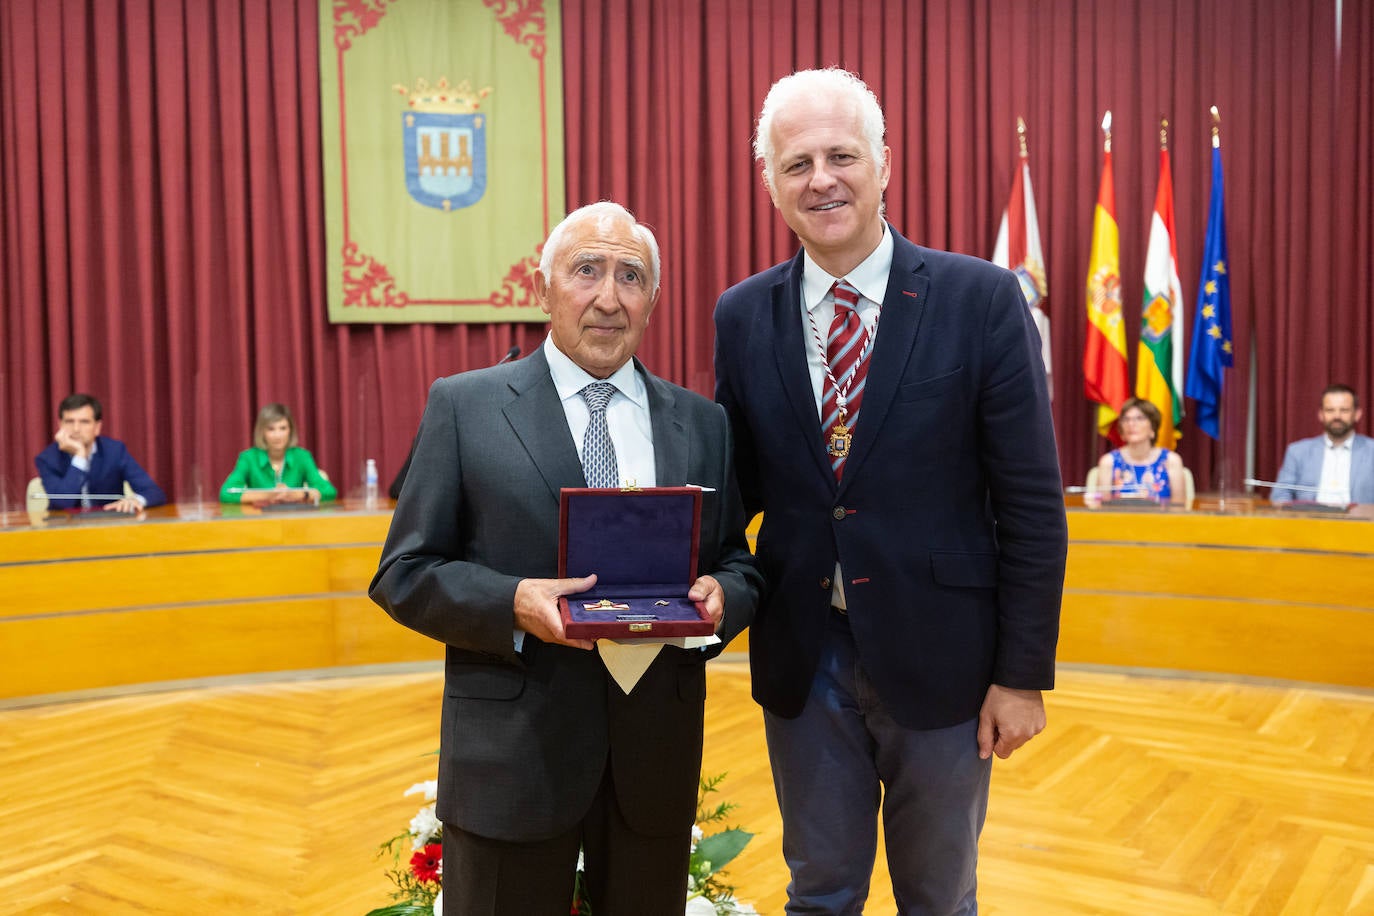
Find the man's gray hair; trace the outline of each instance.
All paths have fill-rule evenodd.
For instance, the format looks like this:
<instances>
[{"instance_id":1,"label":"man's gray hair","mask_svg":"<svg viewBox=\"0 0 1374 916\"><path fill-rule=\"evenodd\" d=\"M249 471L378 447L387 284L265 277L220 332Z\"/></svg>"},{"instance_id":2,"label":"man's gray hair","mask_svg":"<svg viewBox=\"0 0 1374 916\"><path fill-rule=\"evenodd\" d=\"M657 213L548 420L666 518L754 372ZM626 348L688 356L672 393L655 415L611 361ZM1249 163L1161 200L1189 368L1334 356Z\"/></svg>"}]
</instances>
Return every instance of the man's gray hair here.
<instances>
[{"instance_id":1,"label":"man's gray hair","mask_svg":"<svg viewBox=\"0 0 1374 916\"><path fill-rule=\"evenodd\" d=\"M881 171L884 163L883 148L885 125L883 112L876 97L863 80L853 73L839 68L799 71L775 81L766 96L758 120L754 145L755 158L762 160L764 179L771 190L773 183L776 151L773 146L772 127L775 116L791 102L801 97L832 96L851 99L861 120L862 133L869 146L875 171Z\"/></svg>"},{"instance_id":2,"label":"man's gray hair","mask_svg":"<svg viewBox=\"0 0 1374 916\"><path fill-rule=\"evenodd\" d=\"M634 236L649 249L651 260L650 269L653 292L659 289L660 261L659 247L652 230L637 221L631 212L621 205L610 201L601 201L581 207L569 214L553 229L543 247L539 268L547 283L552 281L552 268L572 228L586 221L595 221L598 231L605 231L616 223L629 223Z\"/></svg>"}]
</instances>

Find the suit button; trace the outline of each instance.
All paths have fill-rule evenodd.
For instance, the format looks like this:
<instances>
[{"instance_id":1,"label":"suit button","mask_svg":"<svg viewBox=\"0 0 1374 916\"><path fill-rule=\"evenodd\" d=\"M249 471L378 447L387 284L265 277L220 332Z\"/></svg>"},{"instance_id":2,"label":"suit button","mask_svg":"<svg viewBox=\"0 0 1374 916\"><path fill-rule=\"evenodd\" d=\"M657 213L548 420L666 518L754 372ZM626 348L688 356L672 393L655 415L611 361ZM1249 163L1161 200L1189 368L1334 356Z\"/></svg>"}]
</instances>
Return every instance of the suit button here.
<instances>
[{"instance_id":1,"label":"suit button","mask_svg":"<svg viewBox=\"0 0 1374 916\"><path fill-rule=\"evenodd\" d=\"M833 510L832 514L834 519L839 520L845 519L846 511L843 506L836 506Z\"/></svg>"},{"instance_id":2,"label":"suit button","mask_svg":"<svg viewBox=\"0 0 1374 916\"><path fill-rule=\"evenodd\" d=\"M819 584L822 589L830 589L832 586L832 580L828 577L821 577Z\"/></svg>"}]
</instances>

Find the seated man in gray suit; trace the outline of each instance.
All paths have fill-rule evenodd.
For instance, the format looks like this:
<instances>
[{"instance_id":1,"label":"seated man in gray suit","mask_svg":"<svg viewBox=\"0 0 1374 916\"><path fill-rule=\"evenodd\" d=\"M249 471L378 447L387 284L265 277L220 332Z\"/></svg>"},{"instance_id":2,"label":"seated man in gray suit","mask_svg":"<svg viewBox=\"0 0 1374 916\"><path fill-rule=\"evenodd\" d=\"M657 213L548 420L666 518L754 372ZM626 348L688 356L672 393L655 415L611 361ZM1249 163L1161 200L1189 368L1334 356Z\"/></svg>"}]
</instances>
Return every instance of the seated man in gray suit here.
<instances>
[{"instance_id":1,"label":"seated man in gray suit","mask_svg":"<svg viewBox=\"0 0 1374 916\"><path fill-rule=\"evenodd\" d=\"M1276 504L1298 501L1313 501L1330 505L1365 504L1374 503L1374 439L1353 432L1362 415L1357 396L1352 387L1334 383L1323 391L1318 416L1325 434L1291 443L1287 448L1276 486L1271 493L1271 501Z\"/></svg>"},{"instance_id":2,"label":"seated man in gray suit","mask_svg":"<svg viewBox=\"0 0 1374 916\"><path fill-rule=\"evenodd\" d=\"M525 359L441 379L433 385L370 596L397 621L447 645L437 812L443 823L444 913L567 916L580 846L584 851L589 901L598 916L682 913L702 748L706 651L664 647L628 695L612 680L592 642L565 636L557 598L589 589L596 578L557 579L560 487L613 486L631 478L640 486L703 485L698 577L688 596L704 605L725 642L751 620L761 582L749 556L725 413L716 403L653 376L634 356L658 296L659 254L653 234L621 206L603 201L569 214L546 241L533 292L552 321L546 343Z\"/></svg>"}]
</instances>

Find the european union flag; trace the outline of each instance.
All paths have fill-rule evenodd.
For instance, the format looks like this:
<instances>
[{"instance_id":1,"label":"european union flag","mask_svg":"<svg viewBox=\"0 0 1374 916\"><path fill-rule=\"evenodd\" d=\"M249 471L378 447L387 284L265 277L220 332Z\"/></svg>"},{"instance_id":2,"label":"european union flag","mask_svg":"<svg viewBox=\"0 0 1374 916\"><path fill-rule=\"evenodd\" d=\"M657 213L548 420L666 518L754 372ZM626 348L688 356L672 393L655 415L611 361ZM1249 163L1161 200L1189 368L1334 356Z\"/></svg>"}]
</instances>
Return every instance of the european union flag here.
<instances>
[{"instance_id":1,"label":"european union flag","mask_svg":"<svg viewBox=\"0 0 1374 916\"><path fill-rule=\"evenodd\" d=\"M1220 148L1214 145L1212 185L1207 232L1185 392L1197 405L1194 415L1199 429L1215 440L1219 435L1219 423L1224 379L1223 370L1233 365L1233 354L1227 252L1224 215L1223 175Z\"/></svg>"}]
</instances>

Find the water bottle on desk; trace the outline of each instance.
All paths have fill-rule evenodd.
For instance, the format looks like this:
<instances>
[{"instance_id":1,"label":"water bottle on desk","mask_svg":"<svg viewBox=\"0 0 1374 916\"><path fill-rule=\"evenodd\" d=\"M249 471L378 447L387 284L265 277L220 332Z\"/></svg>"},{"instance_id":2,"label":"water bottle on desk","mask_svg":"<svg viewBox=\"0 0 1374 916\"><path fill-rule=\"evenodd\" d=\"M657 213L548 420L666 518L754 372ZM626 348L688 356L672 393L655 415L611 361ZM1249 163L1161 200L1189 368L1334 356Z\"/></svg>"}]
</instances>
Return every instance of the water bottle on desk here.
<instances>
[{"instance_id":1,"label":"water bottle on desk","mask_svg":"<svg viewBox=\"0 0 1374 916\"><path fill-rule=\"evenodd\" d=\"M364 495L365 507L370 510L376 509L378 501L378 471L375 459L368 458L366 462L364 477Z\"/></svg>"}]
</instances>

